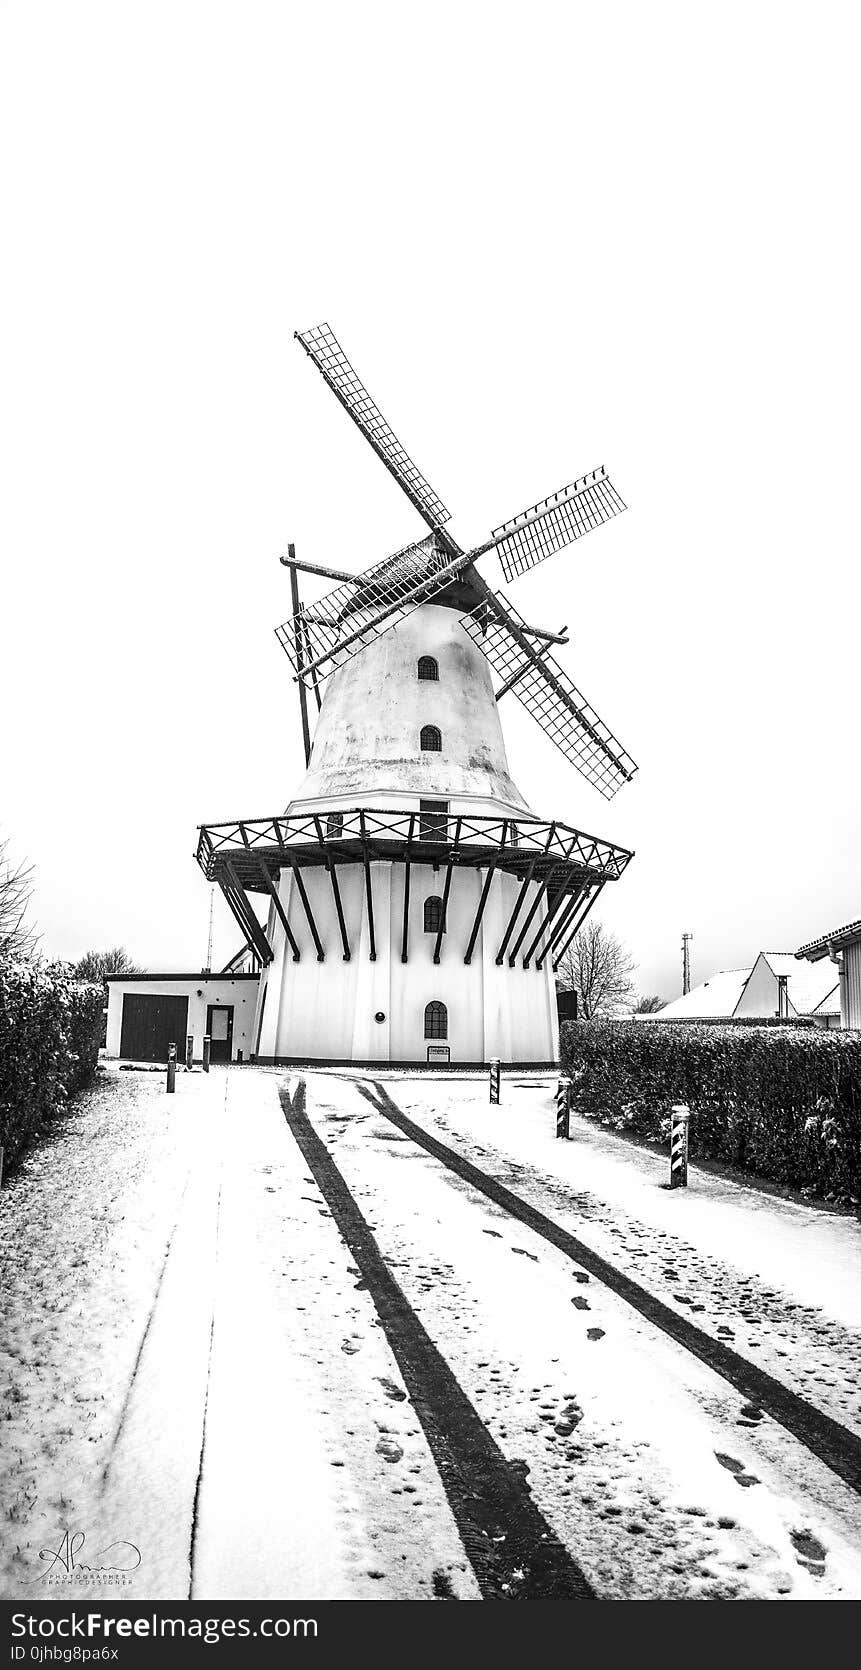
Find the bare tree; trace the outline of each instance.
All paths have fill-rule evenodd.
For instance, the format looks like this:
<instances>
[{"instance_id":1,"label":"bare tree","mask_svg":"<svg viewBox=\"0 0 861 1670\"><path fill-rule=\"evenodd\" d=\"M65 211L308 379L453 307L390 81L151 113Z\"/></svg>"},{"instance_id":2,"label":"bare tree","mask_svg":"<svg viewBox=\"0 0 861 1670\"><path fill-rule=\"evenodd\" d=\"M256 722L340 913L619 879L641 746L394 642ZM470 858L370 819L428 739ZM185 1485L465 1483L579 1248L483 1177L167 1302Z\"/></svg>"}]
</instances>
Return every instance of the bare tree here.
<instances>
[{"instance_id":1,"label":"bare tree","mask_svg":"<svg viewBox=\"0 0 861 1670\"><path fill-rule=\"evenodd\" d=\"M3 838L0 842L0 956L12 954L29 957L34 952L39 936L26 920L33 889L34 866L23 863L17 863L10 857L8 840Z\"/></svg>"},{"instance_id":2,"label":"bare tree","mask_svg":"<svg viewBox=\"0 0 861 1670\"><path fill-rule=\"evenodd\" d=\"M666 1000L655 994L641 994L634 1006L634 1012L638 1014L658 1013L666 1006Z\"/></svg>"},{"instance_id":3,"label":"bare tree","mask_svg":"<svg viewBox=\"0 0 861 1670\"><path fill-rule=\"evenodd\" d=\"M121 974L134 975L141 972L140 967L136 964L123 947L115 947L102 952L89 950L73 965L73 973L76 979L97 982L102 982L109 974Z\"/></svg>"},{"instance_id":4,"label":"bare tree","mask_svg":"<svg viewBox=\"0 0 861 1670\"><path fill-rule=\"evenodd\" d=\"M616 936L596 922L590 920L578 934L562 960L558 973L561 988L578 990L580 1015L584 1021L611 1016L630 1004L634 966L626 949Z\"/></svg>"}]
</instances>

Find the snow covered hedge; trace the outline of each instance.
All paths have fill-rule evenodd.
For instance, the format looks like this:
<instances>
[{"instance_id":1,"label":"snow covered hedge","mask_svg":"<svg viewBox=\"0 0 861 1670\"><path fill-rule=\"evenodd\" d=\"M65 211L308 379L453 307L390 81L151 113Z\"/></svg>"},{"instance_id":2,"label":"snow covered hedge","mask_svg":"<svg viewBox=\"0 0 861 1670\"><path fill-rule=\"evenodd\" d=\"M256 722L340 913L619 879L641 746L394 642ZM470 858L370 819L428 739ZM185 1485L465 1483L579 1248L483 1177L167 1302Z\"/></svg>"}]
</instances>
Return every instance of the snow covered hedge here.
<instances>
[{"instance_id":1,"label":"snow covered hedge","mask_svg":"<svg viewBox=\"0 0 861 1670\"><path fill-rule=\"evenodd\" d=\"M835 1031L625 1022L562 1025L562 1068L574 1078L577 1111L606 1124L652 1139L667 1137L669 1109L676 1102L690 1106L690 1155L719 1159L770 1179L838 1198L861 1198L861 1034Z\"/></svg>"},{"instance_id":2,"label":"snow covered hedge","mask_svg":"<svg viewBox=\"0 0 861 1670\"><path fill-rule=\"evenodd\" d=\"M87 1082L95 1072L101 1035L104 998L102 986L73 980L67 968L17 960L0 960L0 1142L5 1152L4 1166L12 1166L39 1128L62 1111L68 1097Z\"/></svg>"}]
</instances>

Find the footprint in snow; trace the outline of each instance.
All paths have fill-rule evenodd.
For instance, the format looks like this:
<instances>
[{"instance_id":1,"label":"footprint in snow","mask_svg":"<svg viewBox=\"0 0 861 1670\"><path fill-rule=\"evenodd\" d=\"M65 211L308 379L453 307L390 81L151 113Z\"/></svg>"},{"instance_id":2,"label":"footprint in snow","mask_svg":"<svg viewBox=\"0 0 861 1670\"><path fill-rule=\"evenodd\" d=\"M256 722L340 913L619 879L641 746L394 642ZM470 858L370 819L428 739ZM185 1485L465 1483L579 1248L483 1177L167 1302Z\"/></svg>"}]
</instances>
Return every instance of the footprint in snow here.
<instances>
[{"instance_id":1,"label":"footprint in snow","mask_svg":"<svg viewBox=\"0 0 861 1670\"><path fill-rule=\"evenodd\" d=\"M391 1464L399 1462L403 1456L403 1450L392 1438L382 1435L376 1446L376 1451L386 1462Z\"/></svg>"},{"instance_id":2,"label":"footprint in snow","mask_svg":"<svg viewBox=\"0 0 861 1670\"><path fill-rule=\"evenodd\" d=\"M538 1256L529 1252L525 1249L518 1247L512 1247L511 1250L516 1254L528 1257L531 1261L538 1262Z\"/></svg>"},{"instance_id":3,"label":"footprint in snow","mask_svg":"<svg viewBox=\"0 0 861 1670\"><path fill-rule=\"evenodd\" d=\"M343 1341L341 1348L342 1352L349 1354L356 1354L361 1348L362 1343L361 1339L355 1338L348 1338Z\"/></svg>"},{"instance_id":4,"label":"footprint in snow","mask_svg":"<svg viewBox=\"0 0 861 1670\"><path fill-rule=\"evenodd\" d=\"M572 1305L579 1310L586 1311L591 1308L588 1301L583 1297L579 1295L575 1295L571 1300Z\"/></svg>"},{"instance_id":5,"label":"footprint in snow","mask_svg":"<svg viewBox=\"0 0 861 1670\"><path fill-rule=\"evenodd\" d=\"M757 1476L746 1472L744 1463L722 1452L714 1452L717 1460L722 1466L732 1473L736 1483L743 1488L750 1488L760 1482Z\"/></svg>"},{"instance_id":6,"label":"footprint in snow","mask_svg":"<svg viewBox=\"0 0 861 1670\"><path fill-rule=\"evenodd\" d=\"M501 1233L492 1229L484 1228L482 1232L486 1235L496 1238L502 1238Z\"/></svg>"},{"instance_id":7,"label":"footprint in snow","mask_svg":"<svg viewBox=\"0 0 861 1670\"><path fill-rule=\"evenodd\" d=\"M819 1576L824 1575L827 1550L809 1530L791 1531L790 1539L796 1552L798 1563L810 1571L812 1575Z\"/></svg>"},{"instance_id":8,"label":"footprint in snow","mask_svg":"<svg viewBox=\"0 0 861 1670\"><path fill-rule=\"evenodd\" d=\"M595 1327L587 1329L587 1338L592 1341L597 1341L604 1337L605 1337L605 1330Z\"/></svg>"},{"instance_id":9,"label":"footprint in snow","mask_svg":"<svg viewBox=\"0 0 861 1670\"><path fill-rule=\"evenodd\" d=\"M406 1401L407 1394L390 1379L384 1376L378 1376L378 1382L383 1388L388 1398L393 1401L398 1402Z\"/></svg>"}]
</instances>

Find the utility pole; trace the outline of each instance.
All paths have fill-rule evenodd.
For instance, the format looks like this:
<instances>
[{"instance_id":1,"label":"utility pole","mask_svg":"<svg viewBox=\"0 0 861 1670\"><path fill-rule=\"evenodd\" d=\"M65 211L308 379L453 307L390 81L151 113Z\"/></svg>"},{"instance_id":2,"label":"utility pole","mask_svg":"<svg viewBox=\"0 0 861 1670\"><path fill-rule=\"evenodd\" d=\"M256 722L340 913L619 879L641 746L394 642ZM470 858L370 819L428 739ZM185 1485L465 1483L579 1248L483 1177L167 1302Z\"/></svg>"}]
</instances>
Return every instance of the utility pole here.
<instances>
[{"instance_id":1,"label":"utility pole","mask_svg":"<svg viewBox=\"0 0 861 1670\"><path fill-rule=\"evenodd\" d=\"M683 932L682 937L683 994L689 993L691 987L690 976L690 955L689 944L693 937L693 933Z\"/></svg>"},{"instance_id":2,"label":"utility pole","mask_svg":"<svg viewBox=\"0 0 861 1670\"><path fill-rule=\"evenodd\" d=\"M210 974L212 965L213 931L214 884L212 884L210 894L209 922L207 956L206 959L206 972Z\"/></svg>"}]
</instances>

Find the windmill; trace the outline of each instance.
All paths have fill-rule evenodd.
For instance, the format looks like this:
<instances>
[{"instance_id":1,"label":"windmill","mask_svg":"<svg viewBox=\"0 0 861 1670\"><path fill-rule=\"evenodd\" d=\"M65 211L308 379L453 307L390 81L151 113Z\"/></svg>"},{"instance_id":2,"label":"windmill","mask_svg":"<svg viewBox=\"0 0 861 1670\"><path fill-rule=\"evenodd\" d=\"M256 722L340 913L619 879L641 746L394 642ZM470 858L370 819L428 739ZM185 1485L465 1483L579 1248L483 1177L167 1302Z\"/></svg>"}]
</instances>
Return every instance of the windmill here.
<instances>
[{"instance_id":1,"label":"windmill","mask_svg":"<svg viewBox=\"0 0 861 1670\"><path fill-rule=\"evenodd\" d=\"M626 506L601 466L500 525L480 546L464 551L448 531L449 512L388 425L327 324L297 334L298 341L427 526L428 533L359 574L298 559L292 545L280 560L291 570L292 616L276 630L299 688L307 776L283 815L201 827L197 858L208 880L217 882L261 973L255 1052L260 1060L417 1061L426 1060L552 1062L559 1047L554 972L604 885L619 878L632 856L628 850L532 813L510 777L498 712L501 699L511 691L570 763L608 800L636 773L634 762L552 653L568 636L528 623L503 593L490 587L477 565L494 552L510 582L620 513ZM312 603L299 600L299 572L337 582ZM262 925L249 894L262 895L269 919ZM318 709L312 738L310 703Z\"/></svg>"},{"instance_id":2,"label":"windmill","mask_svg":"<svg viewBox=\"0 0 861 1670\"><path fill-rule=\"evenodd\" d=\"M602 467L568 484L495 529L485 543L465 553L444 526L452 516L398 440L353 369L328 324L295 335L335 395L432 532L357 576L298 561L292 553L281 559L287 566L340 579L341 584L311 606L294 611L293 619L276 630L300 684L319 690L322 680L381 633L389 631L411 610L444 596L463 605L463 626L501 679L504 693L511 689L562 753L605 798L610 798L636 772L636 765L549 651L551 642L567 643L565 636L530 627L503 594L490 588L476 566L480 558L495 551L510 582L627 508Z\"/></svg>"}]
</instances>

